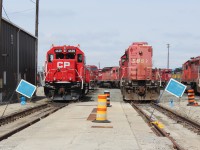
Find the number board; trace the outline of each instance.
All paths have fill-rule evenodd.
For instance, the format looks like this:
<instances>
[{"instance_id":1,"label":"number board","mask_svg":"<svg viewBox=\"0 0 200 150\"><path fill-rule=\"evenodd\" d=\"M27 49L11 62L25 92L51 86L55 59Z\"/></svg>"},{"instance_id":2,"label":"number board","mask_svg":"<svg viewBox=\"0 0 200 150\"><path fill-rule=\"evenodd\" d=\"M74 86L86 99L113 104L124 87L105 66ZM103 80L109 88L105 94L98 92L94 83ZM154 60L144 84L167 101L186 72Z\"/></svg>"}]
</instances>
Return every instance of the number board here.
<instances>
[{"instance_id":1,"label":"number board","mask_svg":"<svg viewBox=\"0 0 200 150\"><path fill-rule=\"evenodd\" d=\"M58 53L62 52L62 49L56 49L55 52Z\"/></svg>"},{"instance_id":2,"label":"number board","mask_svg":"<svg viewBox=\"0 0 200 150\"><path fill-rule=\"evenodd\" d=\"M32 84L22 79L19 84L16 90L16 92L17 92L29 98L31 98L36 89L36 88L37 87Z\"/></svg>"},{"instance_id":3,"label":"number board","mask_svg":"<svg viewBox=\"0 0 200 150\"><path fill-rule=\"evenodd\" d=\"M186 88L186 86L179 82L171 78L166 87L165 90L166 91L173 95L175 95L177 97L182 97L183 94Z\"/></svg>"},{"instance_id":4,"label":"number board","mask_svg":"<svg viewBox=\"0 0 200 150\"><path fill-rule=\"evenodd\" d=\"M67 52L70 53L75 53L77 51L74 49L68 49Z\"/></svg>"}]
</instances>

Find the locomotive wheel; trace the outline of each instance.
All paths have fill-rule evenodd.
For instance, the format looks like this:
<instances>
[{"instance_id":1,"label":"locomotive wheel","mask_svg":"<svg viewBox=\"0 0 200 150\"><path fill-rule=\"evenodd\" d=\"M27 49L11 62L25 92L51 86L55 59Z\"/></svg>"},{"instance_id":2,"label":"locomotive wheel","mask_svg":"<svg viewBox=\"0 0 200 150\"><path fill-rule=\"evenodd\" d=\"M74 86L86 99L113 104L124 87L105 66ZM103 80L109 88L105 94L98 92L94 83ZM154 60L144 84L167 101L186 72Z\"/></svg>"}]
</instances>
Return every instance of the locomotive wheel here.
<instances>
[{"instance_id":1,"label":"locomotive wheel","mask_svg":"<svg viewBox=\"0 0 200 150\"><path fill-rule=\"evenodd\" d=\"M49 89L45 87L44 88L44 94L47 96L49 93Z\"/></svg>"}]
</instances>

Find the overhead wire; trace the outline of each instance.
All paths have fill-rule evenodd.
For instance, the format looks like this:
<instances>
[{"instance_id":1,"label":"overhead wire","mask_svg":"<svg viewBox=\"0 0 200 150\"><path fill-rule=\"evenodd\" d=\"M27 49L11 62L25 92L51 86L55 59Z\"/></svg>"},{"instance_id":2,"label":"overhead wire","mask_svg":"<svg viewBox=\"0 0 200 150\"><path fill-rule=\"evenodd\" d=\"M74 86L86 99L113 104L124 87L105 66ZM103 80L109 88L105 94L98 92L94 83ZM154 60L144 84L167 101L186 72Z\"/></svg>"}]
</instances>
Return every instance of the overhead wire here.
<instances>
[{"instance_id":1,"label":"overhead wire","mask_svg":"<svg viewBox=\"0 0 200 150\"><path fill-rule=\"evenodd\" d=\"M18 11L10 13L8 14L14 14L26 12L32 10L36 9L34 8L29 8L31 9L21 10L23 11Z\"/></svg>"},{"instance_id":2,"label":"overhead wire","mask_svg":"<svg viewBox=\"0 0 200 150\"><path fill-rule=\"evenodd\" d=\"M3 7L3 10L9 21L11 21L9 18L7 13L4 7L5 6L1 6Z\"/></svg>"},{"instance_id":3,"label":"overhead wire","mask_svg":"<svg viewBox=\"0 0 200 150\"><path fill-rule=\"evenodd\" d=\"M29 0L33 3L35 4L37 3L32 0Z\"/></svg>"}]
</instances>

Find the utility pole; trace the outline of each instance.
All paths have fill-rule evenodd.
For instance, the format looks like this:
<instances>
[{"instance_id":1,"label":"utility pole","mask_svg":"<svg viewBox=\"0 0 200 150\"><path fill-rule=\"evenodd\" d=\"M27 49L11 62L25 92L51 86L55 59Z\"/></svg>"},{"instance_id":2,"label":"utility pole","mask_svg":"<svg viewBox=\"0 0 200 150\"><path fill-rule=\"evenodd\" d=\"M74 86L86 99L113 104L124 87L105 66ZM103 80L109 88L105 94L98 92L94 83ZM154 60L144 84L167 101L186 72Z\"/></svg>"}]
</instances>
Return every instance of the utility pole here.
<instances>
[{"instance_id":1,"label":"utility pole","mask_svg":"<svg viewBox=\"0 0 200 150\"><path fill-rule=\"evenodd\" d=\"M3 4L3 0L0 0L0 50L1 48L1 33L2 19L2 10Z\"/></svg>"},{"instance_id":2,"label":"utility pole","mask_svg":"<svg viewBox=\"0 0 200 150\"><path fill-rule=\"evenodd\" d=\"M35 17L35 34L36 38L35 47L35 85L37 85L37 78L36 80L37 76L37 72L38 60L38 30L39 18L38 20L39 16L39 0L36 0L36 4Z\"/></svg>"},{"instance_id":3,"label":"utility pole","mask_svg":"<svg viewBox=\"0 0 200 150\"><path fill-rule=\"evenodd\" d=\"M1 30L2 26L2 14L3 0L0 0L0 55L2 52L2 38L1 40L2 32ZM2 86L3 82L2 84L3 81L1 80L0 83L1 81L0 86L0 104L2 101L2 92L3 84ZM2 64L2 60L1 62L2 58L1 57L0 64L0 79L3 79L2 78L2 68L1 70L2 66L1 67Z\"/></svg>"},{"instance_id":4,"label":"utility pole","mask_svg":"<svg viewBox=\"0 0 200 150\"><path fill-rule=\"evenodd\" d=\"M100 68L100 61L99 63L99 70Z\"/></svg>"},{"instance_id":5,"label":"utility pole","mask_svg":"<svg viewBox=\"0 0 200 150\"><path fill-rule=\"evenodd\" d=\"M2 32L2 10L3 4L3 0L0 0L0 53L2 53L2 38L1 40ZM2 63L0 60L0 65L1 67ZM1 74L0 77L1 79ZM1 72L1 68L0 70Z\"/></svg>"},{"instance_id":6,"label":"utility pole","mask_svg":"<svg viewBox=\"0 0 200 150\"><path fill-rule=\"evenodd\" d=\"M39 18L39 0L36 0L36 9L35 24L35 35L37 39L36 40L36 45L34 46L36 46L35 50L36 48L35 57L35 71L36 69L35 76L35 85L37 85L37 79L36 81L37 73L37 69L38 61L37 63L38 59L38 32Z\"/></svg>"},{"instance_id":7,"label":"utility pole","mask_svg":"<svg viewBox=\"0 0 200 150\"><path fill-rule=\"evenodd\" d=\"M35 35L38 39L38 28L39 20L38 22L39 18L38 20L39 16L39 0L36 0L36 12L35 25Z\"/></svg>"},{"instance_id":8,"label":"utility pole","mask_svg":"<svg viewBox=\"0 0 200 150\"><path fill-rule=\"evenodd\" d=\"M167 69L169 69L169 52L170 44L167 44L168 52L167 65Z\"/></svg>"}]
</instances>

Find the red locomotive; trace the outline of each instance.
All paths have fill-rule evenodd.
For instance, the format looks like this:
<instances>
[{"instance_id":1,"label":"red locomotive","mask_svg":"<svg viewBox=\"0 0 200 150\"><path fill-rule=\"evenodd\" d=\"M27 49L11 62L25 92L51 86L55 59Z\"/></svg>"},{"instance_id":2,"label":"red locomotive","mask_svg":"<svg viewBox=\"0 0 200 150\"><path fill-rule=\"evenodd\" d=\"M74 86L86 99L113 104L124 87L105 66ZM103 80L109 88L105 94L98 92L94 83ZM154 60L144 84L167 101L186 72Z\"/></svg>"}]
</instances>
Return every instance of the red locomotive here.
<instances>
[{"instance_id":1,"label":"red locomotive","mask_svg":"<svg viewBox=\"0 0 200 150\"><path fill-rule=\"evenodd\" d=\"M182 69L182 80L181 78L182 83L183 83L193 89L194 89L195 93L200 93L200 56L199 56L195 58L194 57L184 63Z\"/></svg>"},{"instance_id":2,"label":"red locomotive","mask_svg":"<svg viewBox=\"0 0 200 150\"><path fill-rule=\"evenodd\" d=\"M96 86L97 88L98 74L98 70L97 66L93 65L86 65L86 82L89 83L89 89L95 89Z\"/></svg>"},{"instance_id":3,"label":"red locomotive","mask_svg":"<svg viewBox=\"0 0 200 150\"><path fill-rule=\"evenodd\" d=\"M137 42L129 46L125 53L121 58L120 63L120 74L121 82L120 80L121 89L124 101L125 100L157 100L158 97L160 93L160 89L159 82L155 80L153 80L152 73L152 57L153 51L152 46L149 46L148 43L144 42Z\"/></svg>"},{"instance_id":4,"label":"red locomotive","mask_svg":"<svg viewBox=\"0 0 200 150\"><path fill-rule=\"evenodd\" d=\"M100 72L100 76L99 74L100 80L99 82L100 86L106 86L112 88L110 87L114 88L119 87L119 67L115 66L113 67L104 67Z\"/></svg>"},{"instance_id":5,"label":"red locomotive","mask_svg":"<svg viewBox=\"0 0 200 150\"><path fill-rule=\"evenodd\" d=\"M85 54L78 48L80 47L72 46L68 46L64 45L66 46L54 46L47 52L45 64L45 82L44 91L46 96L51 97L55 100L78 100L88 89L88 82L86 82L85 65Z\"/></svg>"},{"instance_id":6,"label":"red locomotive","mask_svg":"<svg viewBox=\"0 0 200 150\"><path fill-rule=\"evenodd\" d=\"M165 87L172 76L172 69L159 69L159 73L161 80L161 86L164 88Z\"/></svg>"}]
</instances>

